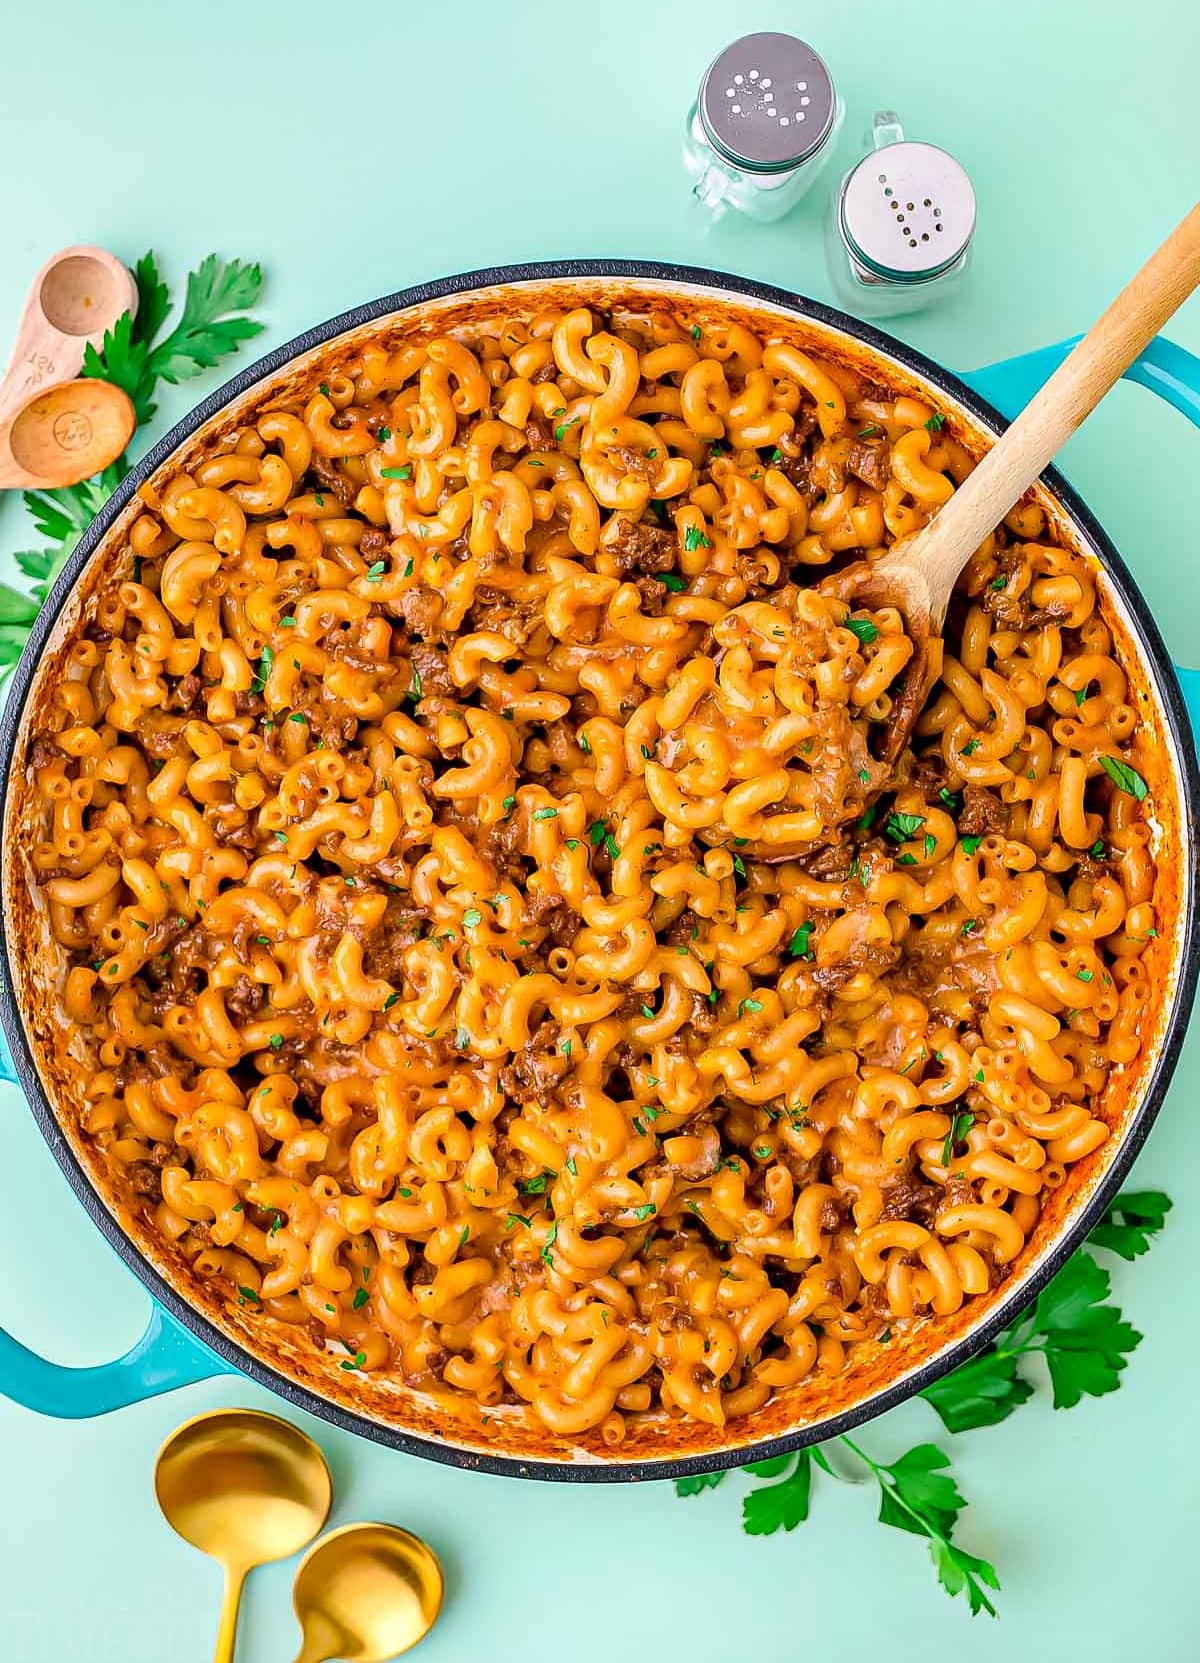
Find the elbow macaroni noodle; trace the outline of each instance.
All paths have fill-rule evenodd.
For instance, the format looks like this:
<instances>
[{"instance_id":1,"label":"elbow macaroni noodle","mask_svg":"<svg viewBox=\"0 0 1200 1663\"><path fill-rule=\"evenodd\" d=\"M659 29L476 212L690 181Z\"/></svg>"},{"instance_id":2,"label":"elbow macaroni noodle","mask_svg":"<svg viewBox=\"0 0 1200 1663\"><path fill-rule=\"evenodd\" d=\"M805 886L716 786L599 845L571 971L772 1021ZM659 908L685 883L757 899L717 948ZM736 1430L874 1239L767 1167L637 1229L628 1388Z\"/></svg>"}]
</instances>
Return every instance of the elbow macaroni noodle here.
<instances>
[{"instance_id":1,"label":"elbow macaroni noodle","mask_svg":"<svg viewBox=\"0 0 1200 1663\"><path fill-rule=\"evenodd\" d=\"M200 466L143 495L125 580L94 608L33 759L44 828L30 858L68 967L65 1006L96 1054L83 1124L180 1252L252 1310L307 1327L346 1364L492 1404L523 1402L555 1433L622 1441L627 1416L662 1410L721 1426L903 1322L950 1314L1003 1279L1037 1220L1041 1198L1109 1135L1098 1104L1109 1070L1137 1055L1156 874L1144 804L1115 787L1101 759L1127 760L1135 713L1086 561L1055 545L1031 501L1017 508L969 565L948 626L944 672L881 808L870 738L911 649L897 614L856 612L808 587L813 568L879 554L926 522L972 461L928 406L738 326L689 327L666 315L611 321L580 309L490 320L459 337L366 348L345 371L227 435ZM857 820L822 842L846 803Z\"/></svg>"}]
</instances>

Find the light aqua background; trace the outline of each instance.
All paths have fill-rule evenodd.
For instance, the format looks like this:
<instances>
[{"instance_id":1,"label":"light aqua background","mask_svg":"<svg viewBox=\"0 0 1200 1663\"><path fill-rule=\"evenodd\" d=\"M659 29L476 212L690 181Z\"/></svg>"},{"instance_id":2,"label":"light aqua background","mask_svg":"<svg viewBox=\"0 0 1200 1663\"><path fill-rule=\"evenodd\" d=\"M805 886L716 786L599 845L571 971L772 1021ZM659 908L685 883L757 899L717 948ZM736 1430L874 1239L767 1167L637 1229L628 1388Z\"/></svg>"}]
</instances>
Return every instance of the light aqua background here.
<instances>
[{"instance_id":1,"label":"light aqua background","mask_svg":"<svg viewBox=\"0 0 1200 1663\"><path fill-rule=\"evenodd\" d=\"M708 58L736 31L773 26L804 33L828 58L851 111L839 152L849 162L873 107L895 105L913 135L944 143L969 166L981 201L973 288L897 331L950 366L970 368L1082 330L1195 197L1200 179L1194 80L1200 37L1194 0L1022 0L944 8L860 0L833 8L612 0L606 5L270 3L61 0L12 8L0 28L0 349L36 266L60 244L98 240L131 260L152 244L174 283L208 249L262 259L269 275L264 350L337 310L420 279L503 261L576 255L646 256L715 265L829 299L817 228L825 193L773 228L732 217L710 232L691 210L677 157L679 121ZM1177 1211L1151 1259L1115 1270L1117 1294L1146 1336L1119 1395L1055 1416L1044 1396L1001 1427L946 1441L973 1506L961 1526L964 1545L995 1560L1005 1585L996 1626L943 1598L917 1540L874 1526L871 1494L820 1485L811 1522L794 1534L753 1542L738 1530L738 1481L686 1503L665 1486L571 1489L465 1475L402 1457L310 1423L332 1460L338 1519L389 1517L427 1535L447 1564L449 1601L424 1663L644 1660L666 1646L701 1663L885 1655L895 1663L938 1657L1179 1661L1192 1658L1197 1492L1194 1277L1200 1230L1193 1192L1200 1051L1194 1039L1136 1176L1174 1192ZM93 1423L57 1423L0 1403L0 1655L6 1663L178 1663L209 1657L218 1601L218 1573L164 1527L149 1481L157 1445L183 1417L223 1403L276 1404L252 1384L217 1380ZM146 1296L84 1218L15 1094L0 1096L0 1318L25 1340L68 1364L105 1361L141 1332ZM1200 664L1196 513L1200 436L1145 392L1122 387L1067 451L1066 468L1138 574L1178 660ZM244 1610L240 1659L253 1663L291 1656L290 1565L256 1574ZM939 1430L931 1411L913 1404L871 1427L866 1438L889 1456ZM14 498L0 504L0 550L30 543L28 522ZM1193 301L1170 327L1175 340L1200 351L1200 305ZM163 418L181 414L211 379L163 399Z\"/></svg>"}]
</instances>

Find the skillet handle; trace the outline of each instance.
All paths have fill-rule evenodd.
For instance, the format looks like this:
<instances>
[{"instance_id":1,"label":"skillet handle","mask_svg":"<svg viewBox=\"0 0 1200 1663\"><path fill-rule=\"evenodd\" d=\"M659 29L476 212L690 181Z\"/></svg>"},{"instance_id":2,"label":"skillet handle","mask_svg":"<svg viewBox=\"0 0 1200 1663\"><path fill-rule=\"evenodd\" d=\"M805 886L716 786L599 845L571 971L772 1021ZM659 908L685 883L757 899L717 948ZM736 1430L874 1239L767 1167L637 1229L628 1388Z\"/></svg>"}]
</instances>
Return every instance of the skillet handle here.
<instances>
[{"instance_id":1,"label":"skillet handle","mask_svg":"<svg viewBox=\"0 0 1200 1663\"><path fill-rule=\"evenodd\" d=\"M1011 419L1019 412L1082 338L1078 336L966 373L961 377L978 393ZM1200 357L1161 336L1156 336L1126 371L1123 378L1147 387L1200 427Z\"/></svg>"},{"instance_id":2,"label":"skillet handle","mask_svg":"<svg viewBox=\"0 0 1200 1663\"><path fill-rule=\"evenodd\" d=\"M965 374L961 379L1010 418L1023 408L1073 348L1080 337L1075 337ZM1155 337L1124 374L1124 378L1147 387L1200 427L1200 357L1162 336ZM1191 720L1194 738L1200 735L1200 672L1175 666L1175 670Z\"/></svg>"},{"instance_id":3,"label":"skillet handle","mask_svg":"<svg viewBox=\"0 0 1200 1663\"><path fill-rule=\"evenodd\" d=\"M153 1304L144 1334L123 1356L108 1364L82 1368L64 1367L33 1352L0 1327L0 1394L37 1412L61 1418L78 1419L99 1415L220 1374L236 1372L170 1317L159 1305ZM0 1081L19 1084L4 1038L0 1033Z\"/></svg>"},{"instance_id":4,"label":"skillet handle","mask_svg":"<svg viewBox=\"0 0 1200 1663\"><path fill-rule=\"evenodd\" d=\"M140 1339L121 1357L110 1363L84 1368L65 1367L41 1357L0 1328L0 1394L42 1414L65 1419L88 1419L220 1374L237 1372L183 1329L158 1305L153 1303L148 1324Z\"/></svg>"}]
</instances>

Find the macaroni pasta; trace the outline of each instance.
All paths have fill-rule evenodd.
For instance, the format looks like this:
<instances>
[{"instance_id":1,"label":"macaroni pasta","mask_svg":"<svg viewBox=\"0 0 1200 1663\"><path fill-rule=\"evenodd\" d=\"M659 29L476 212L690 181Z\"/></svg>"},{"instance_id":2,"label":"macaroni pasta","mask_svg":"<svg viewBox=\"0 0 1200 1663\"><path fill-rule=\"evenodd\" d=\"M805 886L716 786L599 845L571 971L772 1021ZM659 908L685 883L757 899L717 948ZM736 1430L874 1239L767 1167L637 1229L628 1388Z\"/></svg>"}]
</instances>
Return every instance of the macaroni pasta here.
<instances>
[{"instance_id":1,"label":"macaroni pasta","mask_svg":"<svg viewBox=\"0 0 1200 1663\"><path fill-rule=\"evenodd\" d=\"M1156 880L1128 688L1085 561L1056 545L1031 501L1014 511L968 566L947 629L944 671L884 797L871 739L911 649L895 613L854 611L810 586L832 563L878 555L926 522L972 465L932 408L738 326L579 310L496 317L459 334L364 349L345 369L230 432L192 471L144 493L123 579L91 611L32 757L42 825L29 856L66 969L65 1008L95 1052L83 1125L180 1253L250 1310L307 1327L344 1365L494 1404L523 1402L554 1433L620 1444L628 1417L660 1410L720 1426L904 1323L951 1314L1006 1276L1051 1189L1110 1135L1099 1105L1109 1070L1136 1057Z\"/></svg>"}]
</instances>

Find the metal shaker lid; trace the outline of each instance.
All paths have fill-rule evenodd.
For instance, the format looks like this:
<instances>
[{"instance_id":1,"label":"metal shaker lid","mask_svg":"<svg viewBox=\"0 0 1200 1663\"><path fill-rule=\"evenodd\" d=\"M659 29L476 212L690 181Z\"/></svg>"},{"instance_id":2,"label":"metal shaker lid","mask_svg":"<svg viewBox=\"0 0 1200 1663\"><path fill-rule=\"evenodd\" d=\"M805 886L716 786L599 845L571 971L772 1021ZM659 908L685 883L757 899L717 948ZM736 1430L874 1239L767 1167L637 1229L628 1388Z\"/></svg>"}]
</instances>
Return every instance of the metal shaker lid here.
<instances>
[{"instance_id":1,"label":"metal shaker lid","mask_svg":"<svg viewBox=\"0 0 1200 1663\"><path fill-rule=\"evenodd\" d=\"M869 152L846 180L839 203L839 227L849 252L878 277L894 281L917 281L937 276L955 263L967 249L975 228L976 200L971 181L962 166L944 150L925 142L903 141Z\"/></svg>"},{"instance_id":2,"label":"metal shaker lid","mask_svg":"<svg viewBox=\"0 0 1200 1663\"><path fill-rule=\"evenodd\" d=\"M742 37L724 49L707 70L697 103L703 128L715 151L737 167L750 171L773 172L794 168L812 155L826 140L834 123L836 96L830 73L821 58L803 41L783 33L761 32Z\"/></svg>"}]
</instances>

